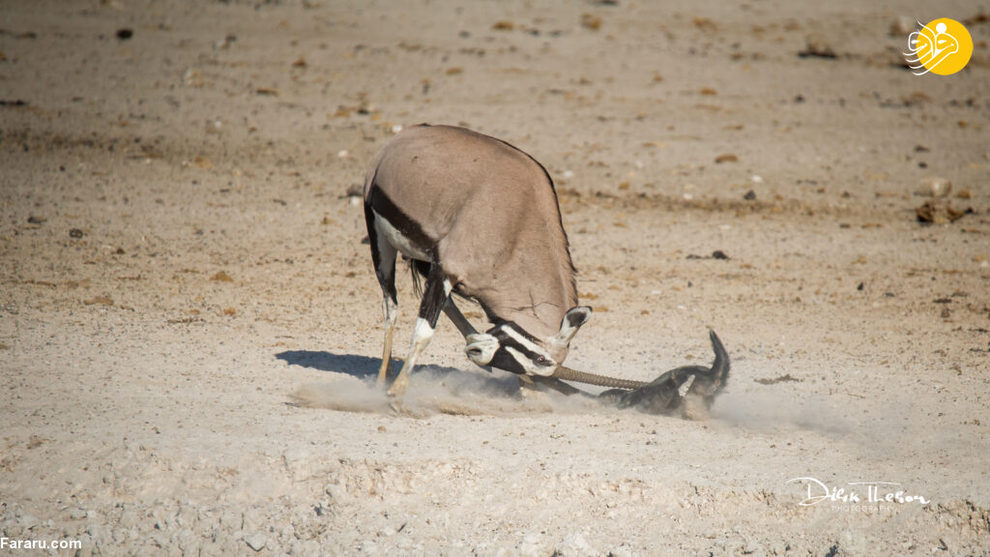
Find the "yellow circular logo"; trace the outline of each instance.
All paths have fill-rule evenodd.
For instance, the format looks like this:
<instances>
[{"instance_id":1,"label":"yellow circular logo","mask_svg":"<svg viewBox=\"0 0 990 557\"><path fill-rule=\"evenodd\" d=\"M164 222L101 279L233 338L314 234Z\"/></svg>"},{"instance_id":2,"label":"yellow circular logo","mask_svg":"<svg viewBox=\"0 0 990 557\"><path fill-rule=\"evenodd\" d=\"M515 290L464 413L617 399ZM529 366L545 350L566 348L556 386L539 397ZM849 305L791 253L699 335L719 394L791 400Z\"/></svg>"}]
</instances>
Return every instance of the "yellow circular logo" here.
<instances>
[{"instance_id":1,"label":"yellow circular logo","mask_svg":"<svg viewBox=\"0 0 990 557\"><path fill-rule=\"evenodd\" d=\"M961 23L949 18L940 18L921 26L919 30L912 32L908 39L908 52L904 53L911 69L915 75L923 75L930 72L940 75L951 75L961 70L970 60L973 49L973 43L970 33Z\"/></svg>"}]
</instances>

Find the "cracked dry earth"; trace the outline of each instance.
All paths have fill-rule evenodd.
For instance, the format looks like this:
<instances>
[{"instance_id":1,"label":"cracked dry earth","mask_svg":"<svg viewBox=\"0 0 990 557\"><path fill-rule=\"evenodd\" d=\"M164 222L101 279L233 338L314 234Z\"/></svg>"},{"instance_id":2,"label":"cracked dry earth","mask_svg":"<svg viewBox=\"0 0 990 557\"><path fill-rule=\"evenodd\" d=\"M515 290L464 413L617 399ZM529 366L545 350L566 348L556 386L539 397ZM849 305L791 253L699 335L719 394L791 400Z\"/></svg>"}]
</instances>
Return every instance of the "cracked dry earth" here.
<instances>
[{"instance_id":1,"label":"cracked dry earth","mask_svg":"<svg viewBox=\"0 0 990 557\"><path fill-rule=\"evenodd\" d=\"M987 555L990 547L990 181L988 17L970 2L891 2L877 8L857 2L505 2L207 2L96 0L9 2L0 10L0 537L10 540L78 540L81 555L153 554L806 555ZM443 321L409 390L406 415L392 415L369 382L378 367L381 338L380 294L371 269L360 200L353 195L369 158L398 128L422 122L463 124L514 143L544 163L555 180L576 266L581 299L596 311L572 344L568 366L646 381L677 365L710 363L707 328L718 331L733 361L729 384L704 422L610 410L557 396L518 398L514 377L471 367L455 328ZM977 44L969 67L953 77L913 76L899 65L905 37L897 22L916 17L964 20ZM398 352L405 347L417 303L403 275ZM938 223L919 223L918 208L931 201ZM900 491L903 502L874 500ZM478 307L467 313L481 327Z\"/></svg>"}]
</instances>

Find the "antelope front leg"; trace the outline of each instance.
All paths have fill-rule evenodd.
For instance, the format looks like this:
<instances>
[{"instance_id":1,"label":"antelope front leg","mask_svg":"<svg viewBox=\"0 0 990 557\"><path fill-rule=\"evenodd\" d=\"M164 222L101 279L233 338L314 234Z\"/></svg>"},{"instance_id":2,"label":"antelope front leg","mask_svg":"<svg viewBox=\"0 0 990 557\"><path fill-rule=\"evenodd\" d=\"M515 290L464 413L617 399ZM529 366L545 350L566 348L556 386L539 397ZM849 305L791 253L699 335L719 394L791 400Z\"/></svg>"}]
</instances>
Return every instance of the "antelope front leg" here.
<instances>
[{"instance_id":1,"label":"antelope front leg","mask_svg":"<svg viewBox=\"0 0 990 557\"><path fill-rule=\"evenodd\" d=\"M444 306L443 311L454 324L465 339L470 334L476 334L477 331L456 306L452 297L448 297L446 304Z\"/></svg>"},{"instance_id":2,"label":"antelope front leg","mask_svg":"<svg viewBox=\"0 0 990 557\"><path fill-rule=\"evenodd\" d=\"M415 324L410 352L397 376L388 391L389 397L400 397L408 388L409 376L419 357L429 344L435 330L440 313L449 298L452 287L449 281L445 279L439 265L433 263L427 278L418 317Z\"/></svg>"}]
</instances>

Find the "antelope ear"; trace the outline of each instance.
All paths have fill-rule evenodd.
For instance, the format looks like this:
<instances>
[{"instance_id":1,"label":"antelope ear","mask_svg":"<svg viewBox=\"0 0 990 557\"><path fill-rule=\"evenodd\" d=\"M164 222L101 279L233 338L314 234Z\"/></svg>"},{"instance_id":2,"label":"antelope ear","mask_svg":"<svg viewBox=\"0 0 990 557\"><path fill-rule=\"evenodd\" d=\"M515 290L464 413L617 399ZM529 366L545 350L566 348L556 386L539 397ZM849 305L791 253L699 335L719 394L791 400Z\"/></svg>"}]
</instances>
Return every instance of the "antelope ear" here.
<instances>
[{"instance_id":1,"label":"antelope ear","mask_svg":"<svg viewBox=\"0 0 990 557\"><path fill-rule=\"evenodd\" d=\"M592 312L591 308L587 306L577 306L567 311L562 320L561 326L558 335L554 338L554 342L566 345L570 342L579 329L589 319Z\"/></svg>"}]
</instances>

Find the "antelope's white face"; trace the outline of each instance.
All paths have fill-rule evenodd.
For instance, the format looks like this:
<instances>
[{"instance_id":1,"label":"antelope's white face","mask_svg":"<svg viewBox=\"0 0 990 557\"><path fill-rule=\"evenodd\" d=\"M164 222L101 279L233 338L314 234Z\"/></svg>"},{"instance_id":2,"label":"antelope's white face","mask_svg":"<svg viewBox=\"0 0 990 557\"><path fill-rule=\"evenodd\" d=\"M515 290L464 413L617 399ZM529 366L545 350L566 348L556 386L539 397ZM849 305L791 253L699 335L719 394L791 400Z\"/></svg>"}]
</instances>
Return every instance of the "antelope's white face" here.
<instances>
[{"instance_id":1,"label":"antelope's white face","mask_svg":"<svg viewBox=\"0 0 990 557\"><path fill-rule=\"evenodd\" d=\"M578 330L590 317L591 308L586 306L578 306L571 309L565 314L558 334L546 339L540 339L530 334L513 322L503 322L483 333L467 335L466 355L471 361L480 366L489 366L518 374L548 376L553 374L566 357L569 347L569 343Z\"/></svg>"}]
</instances>

